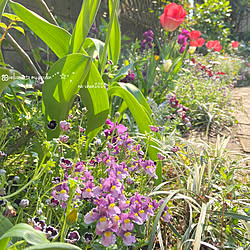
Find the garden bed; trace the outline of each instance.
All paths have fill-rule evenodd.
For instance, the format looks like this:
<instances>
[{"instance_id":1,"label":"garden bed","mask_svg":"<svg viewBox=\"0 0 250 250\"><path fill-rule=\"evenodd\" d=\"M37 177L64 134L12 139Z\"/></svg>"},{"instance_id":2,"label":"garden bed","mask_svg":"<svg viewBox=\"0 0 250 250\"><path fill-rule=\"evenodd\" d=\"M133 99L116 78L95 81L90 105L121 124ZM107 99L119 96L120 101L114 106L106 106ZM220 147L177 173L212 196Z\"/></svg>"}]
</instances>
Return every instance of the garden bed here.
<instances>
[{"instance_id":1,"label":"garden bed","mask_svg":"<svg viewBox=\"0 0 250 250\"><path fill-rule=\"evenodd\" d=\"M249 79L249 62L239 53L246 50L243 42L231 41L226 25L221 33L216 29L218 40L206 29L197 30L197 21L180 5L172 3L162 7L159 23L162 29L156 35L151 29L143 32L143 39L121 46L122 39L118 18L118 0L109 1L109 17L98 30L94 23L100 4L99 0L85 1L73 30L58 25L48 8L41 8L50 23L16 2L3 0L0 4L1 15L7 3L13 14L4 14L8 20L2 27L1 47L4 40L9 41L22 57L32 74L25 76L5 63L1 55L0 145L0 249L125 249L243 249L249 247L250 241L249 227L250 209L247 157L233 157L227 148L236 120L233 114L232 101L232 92L238 81ZM40 65L39 49L32 52L36 63L17 45L9 30L14 29L24 34L31 32L40 38L59 59L55 62L46 62L46 73ZM208 140L192 140L194 132ZM221 1L220 5L224 4L225 13L230 13L230 5Z\"/></svg>"}]
</instances>

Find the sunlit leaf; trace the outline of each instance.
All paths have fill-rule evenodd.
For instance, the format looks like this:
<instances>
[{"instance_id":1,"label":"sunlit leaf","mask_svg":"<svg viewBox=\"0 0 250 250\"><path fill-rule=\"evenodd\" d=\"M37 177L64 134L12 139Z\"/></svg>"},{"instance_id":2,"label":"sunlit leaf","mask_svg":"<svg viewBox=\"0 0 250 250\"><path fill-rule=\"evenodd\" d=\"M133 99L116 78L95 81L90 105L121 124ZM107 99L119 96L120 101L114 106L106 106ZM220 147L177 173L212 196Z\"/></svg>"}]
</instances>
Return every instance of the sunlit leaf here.
<instances>
[{"instance_id":1,"label":"sunlit leaf","mask_svg":"<svg viewBox=\"0 0 250 250\"><path fill-rule=\"evenodd\" d=\"M119 0L116 7L116 11L114 19L112 26L110 35L110 39L108 49L109 59L112 60L115 65L118 63L120 53L121 43L121 34L119 22L118 18ZM114 8L113 4L114 0L109 0L109 13L111 17L112 9Z\"/></svg>"},{"instance_id":2,"label":"sunlit leaf","mask_svg":"<svg viewBox=\"0 0 250 250\"><path fill-rule=\"evenodd\" d=\"M60 58L68 54L69 48L69 44L71 37L70 33L63 29L50 23L46 20L37 14L29 10L20 4L10 1L10 5L15 13L22 19L29 28L47 44L56 55Z\"/></svg>"},{"instance_id":3,"label":"sunlit leaf","mask_svg":"<svg viewBox=\"0 0 250 250\"><path fill-rule=\"evenodd\" d=\"M52 120L54 120L59 124L61 120L65 120L71 107L74 99L76 95L79 91L86 77L88 76L91 65L91 58L81 54L72 54L58 60L51 68L48 73L43 88L43 111L47 124ZM58 137L60 133L60 129L58 125L54 130L48 129L48 138Z\"/></svg>"},{"instance_id":4,"label":"sunlit leaf","mask_svg":"<svg viewBox=\"0 0 250 250\"><path fill-rule=\"evenodd\" d=\"M75 53L80 52L80 50L89 31L94 21L101 2L100 0L84 0L82 4L82 7L73 31L71 43L70 41L70 53Z\"/></svg>"}]
</instances>

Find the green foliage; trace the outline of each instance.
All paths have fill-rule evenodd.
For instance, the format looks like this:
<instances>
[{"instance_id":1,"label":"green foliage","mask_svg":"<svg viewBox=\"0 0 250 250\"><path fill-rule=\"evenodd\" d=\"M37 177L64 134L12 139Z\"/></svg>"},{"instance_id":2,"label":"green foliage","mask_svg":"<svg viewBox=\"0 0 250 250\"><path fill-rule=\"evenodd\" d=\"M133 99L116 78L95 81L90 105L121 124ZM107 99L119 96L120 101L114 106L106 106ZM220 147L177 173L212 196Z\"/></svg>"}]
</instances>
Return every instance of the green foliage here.
<instances>
[{"instance_id":1,"label":"green foliage","mask_svg":"<svg viewBox=\"0 0 250 250\"><path fill-rule=\"evenodd\" d=\"M2 94L3 90L12 82L16 79L13 78L21 77L21 75L18 71L10 69L4 68L0 68L0 94Z\"/></svg>"},{"instance_id":2,"label":"green foliage","mask_svg":"<svg viewBox=\"0 0 250 250\"><path fill-rule=\"evenodd\" d=\"M0 20L1 20L3 12L8 1L9 0L0 0Z\"/></svg>"},{"instance_id":3,"label":"green foliage","mask_svg":"<svg viewBox=\"0 0 250 250\"><path fill-rule=\"evenodd\" d=\"M207 0L200 4L196 4L196 8L192 17L194 21L193 29L200 30L203 36L207 40L218 40L225 44L230 34L230 17L232 9L231 10L230 1L226 0Z\"/></svg>"},{"instance_id":4,"label":"green foliage","mask_svg":"<svg viewBox=\"0 0 250 250\"><path fill-rule=\"evenodd\" d=\"M51 49L59 58L63 57L63 56L67 55L69 48L69 44L71 36L67 31L59 27L52 24L51 24L41 17L33 12L30 11L23 6L19 4L12 1L10 1L10 4L13 10L35 34L41 38Z\"/></svg>"},{"instance_id":5,"label":"green foliage","mask_svg":"<svg viewBox=\"0 0 250 250\"><path fill-rule=\"evenodd\" d=\"M109 43L108 52L110 60L112 60L115 65L118 64L119 54L120 56L121 42L121 36L120 25L118 19L119 2L118 0L117 6L113 6L113 0L109 0L109 13L111 17L112 12L112 8L116 8L114 20L111 31L110 35L110 39Z\"/></svg>"},{"instance_id":6,"label":"green foliage","mask_svg":"<svg viewBox=\"0 0 250 250\"><path fill-rule=\"evenodd\" d=\"M82 7L76 23L74 28L70 44L70 53L79 53L81 49L85 39L95 19L98 10L100 5L100 1L98 0L86 0L88 1L83 1Z\"/></svg>"}]
</instances>

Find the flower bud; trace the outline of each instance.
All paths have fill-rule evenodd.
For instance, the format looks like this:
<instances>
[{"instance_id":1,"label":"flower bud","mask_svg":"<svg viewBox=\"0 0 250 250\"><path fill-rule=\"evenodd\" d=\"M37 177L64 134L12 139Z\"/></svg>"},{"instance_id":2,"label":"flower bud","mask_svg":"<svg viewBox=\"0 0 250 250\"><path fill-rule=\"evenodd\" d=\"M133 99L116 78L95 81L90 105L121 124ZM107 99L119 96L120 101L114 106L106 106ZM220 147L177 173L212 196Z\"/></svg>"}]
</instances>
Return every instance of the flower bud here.
<instances>
[{"instance_id":1,"label":"flower bud","mask_svg":"<svg viewBox=\"0 0 250 250\"><path fill-rule=\"evenodd\" d=\"M95 146L98 147L100 147L102 143L100 139L97 139L95 142Z\"/></svg>"},{"instance_id":2,"label":"flower bud","mask_svg":"<svg viewBox=\"0 0 250 250\"><path fill-rule=\"evenodd\" d=\"M72 225L76 223L78 218L77 211L77 210L75 207L66 217L66 222L68 225Z\"/></svg>"},{"instance_id":3,"label":"flower bud","mask_svg":"<svg viewBox=\"0 0 250 250\"><path fill-rule=\"evenodd\" d=\"M22 199L19 204L20 207L25 208L29 206L29 200L25 199Z\"/></svg>"},{"instance_id":4,"label":"flower bud","mask_svg":"<svg viewBox=\"0 0 250 250\"><path fill-rule=\"evenodd\" d=\"M118 111L115 113L115 117L118 118L120 117L120 113Z\"/></svg>"},{"instance_id":5,"label":"flower bud","mask_svg":"<svg viewBox=\"0 0 250 250\"><path fill-rule=\"evenodd\" d=\"M86 107L85 106L82 110L83 114L86 114L88 111Z\"/></svg>"},{"instance_id":6,"label":"flower bud","mask_svg":"<svg viewBox=\"0 0 250 250\"><path fill-rule=\"evenodd\" d=\"M195 50L196 52L196 47L194 47L190 46L188 51L190 54L194 54Z\"/></svg>"},{"instance_id":7,"label":"flower bud","mask_svg":"<svg viewBox=\"0 0 250 250\"><path fill-rule=\"evenodd\" d=\"M169 71L171 66L172 66L172 61L173 60L170 59L166 60L163 66L164 71L167 72Z\"/></svg>"}]
</instances>

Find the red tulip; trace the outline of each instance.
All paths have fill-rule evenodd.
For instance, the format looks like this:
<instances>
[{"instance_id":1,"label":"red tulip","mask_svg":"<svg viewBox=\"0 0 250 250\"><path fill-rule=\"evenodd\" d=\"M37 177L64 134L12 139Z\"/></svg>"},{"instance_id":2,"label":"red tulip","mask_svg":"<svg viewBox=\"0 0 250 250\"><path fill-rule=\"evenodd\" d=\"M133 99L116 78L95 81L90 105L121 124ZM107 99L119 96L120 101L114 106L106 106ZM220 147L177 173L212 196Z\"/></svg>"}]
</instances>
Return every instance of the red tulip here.
<instances>
[{"instance_id":1,"label":"red tulip","mask_svg":"<svg viewBox=\"0 0 250 250\"><path fill-rule=\"evenodd\" d=\"M219 52L222 48L222 46L221 46L219 41L217 40L213 40L215 41L209 41L205 44L207 48L211 50L211 49L215 49L213 50Z\"/></svg>"},{"instance_id":2,"label":"red tulip","mask_svg":"<svg viewBox=\"0 0 250 250\"><path fill-rule=\"evenodd\" d=\"M192 41L191 39L190 44L190 45L194 47L202 47L205 41L206 40L202 38L198 38L196 41Z\"/></svg>"},{"instance_id":3,"label":"red tulip","mask_svg":"<svg viewBox=\"0 0 250 250\"><path fill-rule=\"evenodd\" d=\"M195 41L201 36L201 32L197 30L194 30L189 33L189 37L191 41Z\"/></svg>"},{"instance_id":4,"label":"red tulip","mask_svg":"<svg viewBox=\"0 0 250 250\"><path fill-rule=\"evenodd\" d=\"M186 12L182 7L181 5L177 5L176 3L172 3L170 4L165 6L164 13L161 15L160 20L162 25L165 30L171 32L177 29L179 25L183 23L184 20L187 13Z\"/></svg>"},{"instance_id":5,"label":"red tulip","mask_svg":"<svg viewBox=\"0 0 250 250\"><path fill-rule=\"evenodd\" d=\"M222 48L222 46L221 46L219 41L217 40L215 40L214 43L215 43L213 48L215 49L213 50L219 52Z\"/></svg>"},{"instance_id":6,"label":"red tulip","mask_svg":"<svg viewBox=\"0 0 250 250\"><path fill-rule=\"evenodd\" d=\"M232 41L232 45L231 43L232 47L233 48L237 48L239 46L239 42L235 41Z\"/></svg>"},{"instance_id":7,"label":"red tulip","mask_svg":"<svg viewBox=\"0 0 250 250\"><path fill-rule=\"evenodd\" d=\"M208 41L205 45L208 49L212 49L213 48L215 43L213 42L215 41Z\"/></svg>"}]
</instances>

